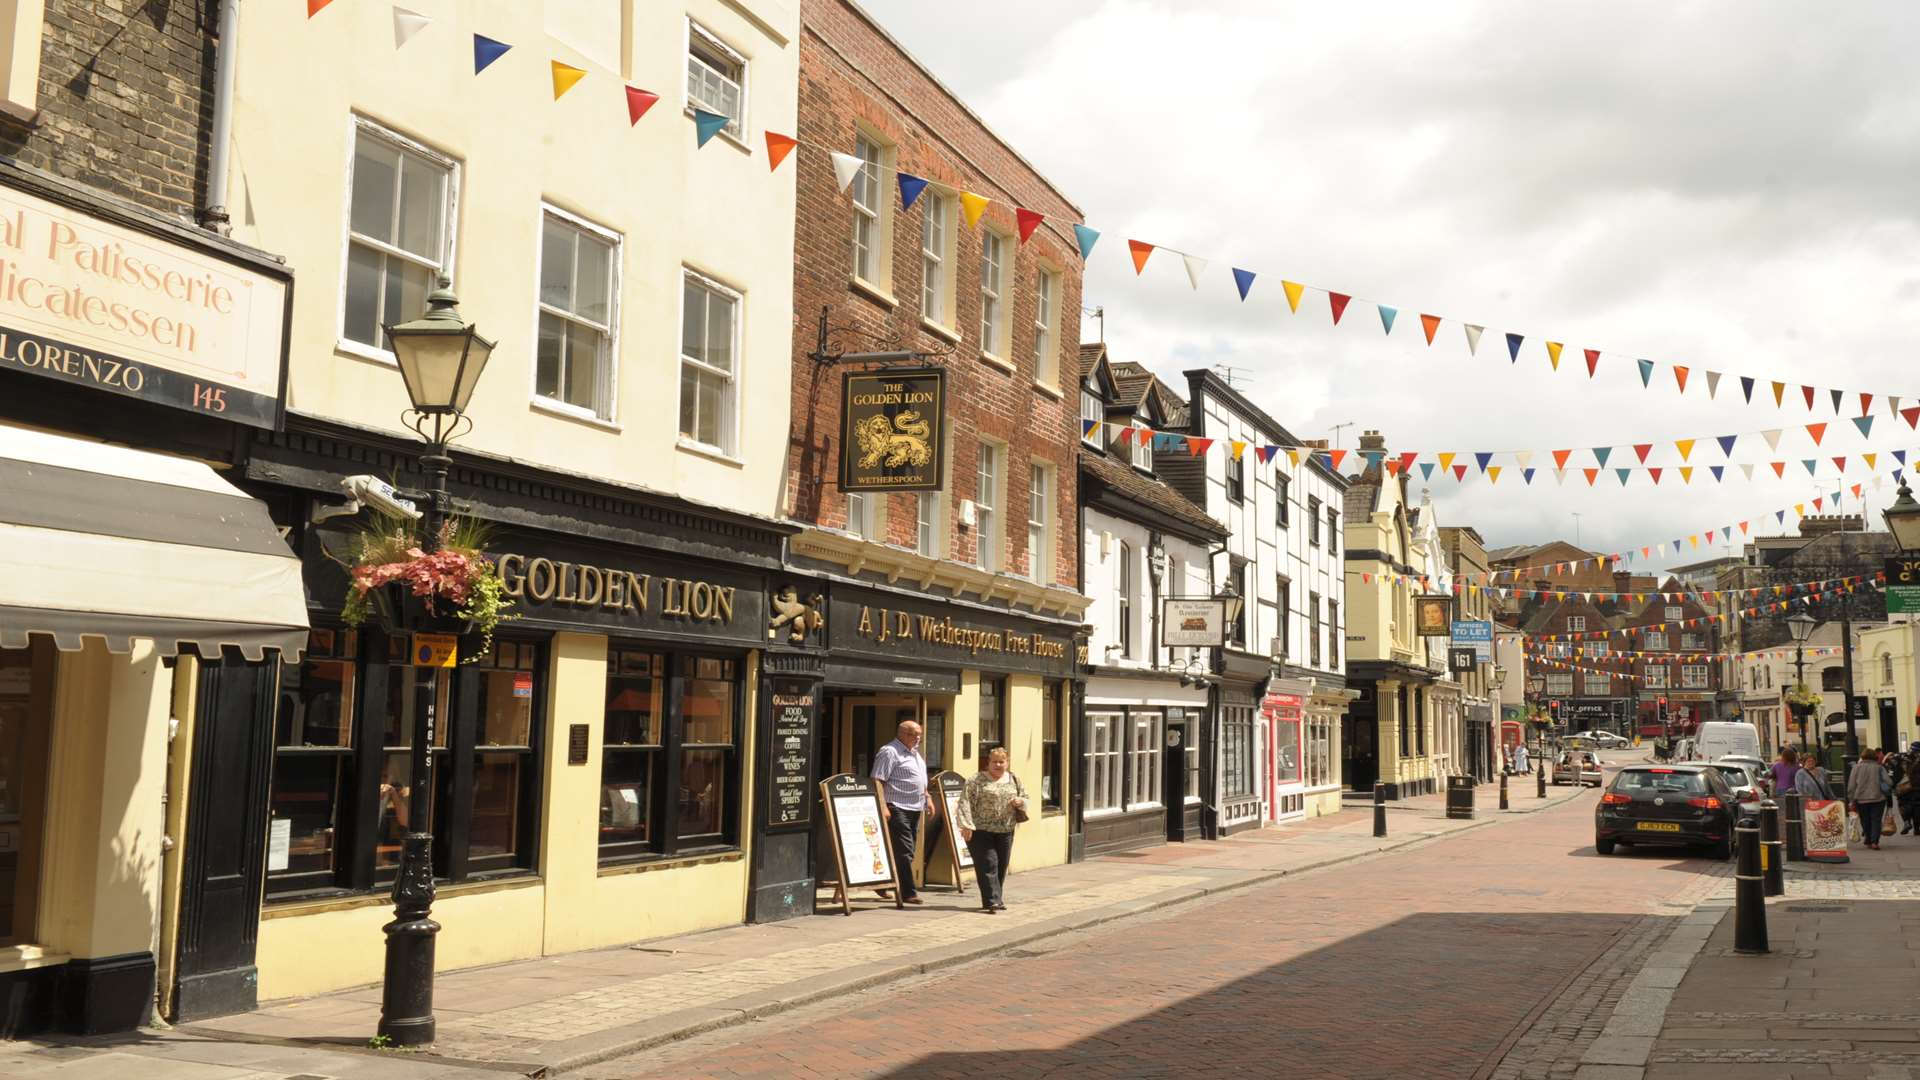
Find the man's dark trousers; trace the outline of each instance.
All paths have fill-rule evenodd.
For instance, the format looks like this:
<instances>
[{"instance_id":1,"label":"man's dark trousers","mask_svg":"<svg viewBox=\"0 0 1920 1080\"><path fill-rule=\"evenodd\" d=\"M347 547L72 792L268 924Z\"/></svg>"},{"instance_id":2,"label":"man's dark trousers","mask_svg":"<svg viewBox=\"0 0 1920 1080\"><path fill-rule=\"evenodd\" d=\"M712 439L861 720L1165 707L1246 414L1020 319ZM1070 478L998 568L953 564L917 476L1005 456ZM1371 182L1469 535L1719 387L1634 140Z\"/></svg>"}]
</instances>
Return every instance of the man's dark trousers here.
<instances>
[{"instance_id":1,"label":"man's dark trousers","mask_svg":"<svg viewBox=\"0 0 1920 1080\"><path fill-rule=\"evenodd\" d=\"M905 809L889 804L888 828L900 883L902 901L911 900L917 896L913 873L914 856L922 811Z\"/></svg>"}]
</instances>

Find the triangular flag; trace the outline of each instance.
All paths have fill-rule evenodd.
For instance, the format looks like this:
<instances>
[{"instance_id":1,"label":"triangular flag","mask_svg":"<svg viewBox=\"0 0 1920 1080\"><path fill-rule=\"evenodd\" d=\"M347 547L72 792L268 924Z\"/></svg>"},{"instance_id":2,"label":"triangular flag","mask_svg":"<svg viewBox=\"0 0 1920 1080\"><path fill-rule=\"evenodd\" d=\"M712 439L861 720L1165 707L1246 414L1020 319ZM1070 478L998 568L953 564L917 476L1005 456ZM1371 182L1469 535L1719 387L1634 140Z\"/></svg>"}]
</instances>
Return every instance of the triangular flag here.
<instances>
[{"instance_id":1,"label":"triangular flag","mask_svg":"<svg viewBox=\"0 0 1920 1080\"><path fill-rule=\"evenodd\" d=\"M588 74L584 69L563 63L557 60L550 61L553 96L556 101Z\"/></svg>"},{"instance_id":2,"label":"triangular flag","mask_svg":"<svg viewBox=\"0 0 1920 1080\"><path fill-rule=\"evenodd\" d=\"M1862 415L1869 413L1874 394L1868 392L1860 392L1859 397Z\"/></svg>"},{"instance_id":3,"label":"triangular flag","mask_svg":"<svg viewBox=\"0 0 1920 1080\"><path fill-rule=\"evenodd\" d=\"M1203 455L1213 444L1215 440L1211 438L1190 437L1189 436L1187 442L1188 449L1191 455L1197 457ZM1235 452L1234 456L1237 460L1240 456L1240 451L1244 450L1245 443L1234 443Z\"/></svg>"},{"instance_id":4,"label":"triangular flag","mask_svg":"<svg viewBox=\"0 0 1920 1080\"><path fill-rule=\"evenodd\" d=\"M1555 468L1554 472L1557 485L1564 485L1566 469L1562 468Z\"/></svg>"},{"instance_id":5,"label":"triangular flag","mask_svg":"<svg viewBox=\"0 0 1920 1080\"><path fill-rule=\"evenodd\" d=\"M1717 437L1717 441L1723 452L1723 456L1730 458L1732 450L1738 437L1737 435L1729 435Z\"/></svg>"},{"instance_id":6,"label":"triangular flag","mask_svg":"<svg viewBox=\"0 0 1920 1080\"><path fill-rule=\"evenodd\" d=\"M1743 395L1746 402L1750 404L1753 388L1756 381L1751 377L1741 376L1740 381L1742 385Z\"/></svg>"},{"instance_id":7,"label":"triangular flag","mask_svg":"<svg viewBox=\"0 0 1920 1080\"><path fill-rule=\"evenodd\" d=\"M1816 446L1820 444L1822 440L1826 426L1824 422L1821 423L1804 425L1806 429Z\"/></svg>"},{"instance_id":8,"label":"triangular flag","mask_svg":"<svg viewBox=\"0 0 1920 1080\"><path fill-rule=\"evenodd\" d=\"M1769 464L1775 472L1777 478L1784 478L1784 462L1775 460Z\"/></svg>"},{"instance_id":9,"label":"triangular flag","mask_svg":"<svg viewBox=\"0 0 1920 1080\"><path fill-rule=\"evenodd\" d=\"M1100 236L1100 232L1084 225L1075 223L1073 228L1080 252L1083 260L1087 259Z\"/></svg>"},{"instance_id":10,"label":"triangular flag","mask_svg":"<svg viewBox=\"0 0 1920 1080\"><path fill-rule=\"evenodd\" d=\"M428 17L417 12L395 5L392 10L395 49L402 47L414 36L432 22ZM315 10L311 0L309 18ZM320 5L323 6L332 0L320 0Z\"/></svg>"},{"instance_id":11,"label":"triangular flag","mask_svg":"<svg viewBox=\"0 0 1920 1080\"><path fill-rule=\"evenodd\" d=\"M1874 418L1868 415L1864 415L1853 418L1853 423L1859 430L1863 437L1869 437Z\"/></svg>"},{"instance_id":12,"label":"triangular flag","mask_svg":"<svg viewBox=\"0 0 1920 1080\"><path fill-rule=\"evenodd\" d=\"M1783 393L1785 386L1785 382L1775 381L1771 381L1771 385L1776 402L1776 408L1783 407Z\"/></svg>"},{"instance_id":13,"label":"triangular flag","mask_svg":"<svg viewBox=\"0 0 1920 1080\"><path fill-rule=\"evenodd\" d=\"M1693 471L1693 467L1689 466L1682 466L1677 468L1683 479L1683 483L1690 484Z\"/></svg>"},{"instance_id":14,"label":"triangular flag","mask_svg":"<svg viewBox=\"0 0 1920 1080\"><path fill-rule=\"evenodd\" d=\"M330 4L333 0L307 0L308 16L310 19Z\"/></svg>"},{"instance_id":15,"label":"triangular flag","mask_svg":"<svg viewBox=\"0 0 1920 1080\"><path fill-rule=\"evenodd\" d=\"M1585 475L1589 483L1590 487L1594 485L1599 471L1599 469L1591 468L1583 468L1582 471Z\"/></svg>"},{"instance_id":16,"label":"triangular flag","mask_svg":"<svg viewBox=\"0 0 1920 1080\"><path fill-rule=\"evenodd\" d=\"M1696 441L1695 439L1685 439L1683 440L1676 440L1675 444L1684 462L1690 460L1690 453Z\"/></svg>"},{"instance_id":17,"label":"triangular flag","mask_svg":"<svg viewBox=\"0 0 1920 1080\"><path fill-rule=\"evenodd\" d=\"M1484 327L1472 324L1463 324L1469 347L1470 355L1477 355L1477 349Z\"/></svg>"},{"instance_id":18,"label":"triangular flag","mask_svg":"<svg viewBox=\"0 0 1920 1080\"><path fill-rule=\"evenodd\" d=\"M976 229L980 221L991 201L988 197L967 191L959 191L958 198L961 205L963 218L969 229Z\"/></svg>"},{"instance_id":19,"label":"triangular flag","mask_svg":"<svg viewBox=\"0 0 1920 1080\"><path fill-rule=\"evenodd\" d=\"M1803 465L1807 470L1810 476L1816 475L1817 470L1817 461L1814 459L1803 459Z\"/></svg>"},{"instance_id":20,"label":"triangular flag","mask_svg":"<svg viewBox=\"0 0 1920 1080\"><path fill-rule=\"evenodd\" d=\"M1861 455L1867 466L1870 470L1877 468L1877 459L1878 455L1875 453L1865 453Z\"/></svg>"},{"instance_id":21,"label":"triangular flag","mask_svg":"<svg viewBox=\"0 0 1920 1080\"><path fill-rule=\"evenodd\" d=\"M1650 376L1654 366L1653 362L1645 359L1639 359L1637 361L1644 388L1650 386Z\"/></svg>"},{"instance_id":22,"label":"triangular flag","mask_svg":"<svg viewBox=\"0 0 1920 1080\"><path fill-rule=\"evenodd\" d=\"M1845 456L1837 456L1831 459L1836 463L1838 471L1844 475L1846 458Z\"/></svg>"},{"instance_id":23,"label":"triangular flag","mask_svg":"<svg viewBox=\"0 0 1920 1080\"><path fill-rule=\"evenodd\" d=\"M1427 343L1431 347L1436 332L1442 320L1441 316L1422 314L1420 317L1424 330Z\"/></svg>"},{"instance_id":24,"label":"triangular flag","mask_svg":"<svg viewBox=\"0 0 1920 1080\"><path fill-rule=\"evenodd\" d=\"M1657 485L1660 481L1663 472L1662 468L1656 467L1648 467L1647 471L1653 483Z\"/></svg>"},{"instance_id":25,"label":"triangular flag","mask_svg":"<svg viewBox=\"0 0 1920 1080\"><path fill-rule=\"evenodd\" d=\"M1463 464L1459 464L1454 467L1454 471L1455 477L1458 482L1464 482L1465 477L1467 470L1467 466Z\"/></svg>"},{"instance_id":26,"label":"triangular flag","mask_svg":"<svg viewBox=\"0 0 1920 1080\"><path fill-rule=\"evenodd\" d=\"M1044 215L1028 209L1016 207L1015 214L1018 238L1022 244L1028 241L1033 233L1044 219Z\"/></svg>"},{"instance_id":27,"label":"triangular flag","mask_svg":"<svg viewBox=\"0 0 1920 1080\"><path fill-rule=\"evenodd\" d=\"M1097 429L1102 425L1103 421L1095 419L1082 419L1083 431L1083 438L1091 439L1095 436Z\"/></svg>"},{"instance_id":28,"label":"triangular flag","mask_svg":"<svg viewBox=\"0 0 1920 1080\"><path fill-rule=\"evenodd\" d=\"M1488 467L1493 455L1491 452L1475 452L1474 456L1480 471L1484 473L1488 471Z\"/></svg>"},{"instance_id":29,"label":"triangular flag","mask_svg":"<svg viewBox=\"0 0 1920 1080\"><path fill-rule=\"evenodd\" d=\"M1234 267L1232 271L1240 298L1244 303L1256 276L1255 272Z\"/></svg>"},{"instance_id":30,"label":"triangular flag","mask_svg":"<svg viewBox=\"0 0 1920 1080\"><path fill-rule=\"evenodd\" d=\"M1590 378L1594 377L1598 360L1601 354L1601 349L1584 349L1584 353Z\"/></svg>"},{"instance_id":31,"label":"triangular flag","mask_svg":"<svg viewBox=\"0 0 1920 1080\"><path fill-rule=\"evenodd\" d=\"M1900 410L1900 416L1909 423L1910 428L1914 428L1917 422L1920 422L1920 407L1911 407Z\"/></svg>"},{"instance_id":32,"label":"triangular flag","mask_svg":"<svg viewBox=\"0 0 1920 1080\"><path fill-rule=\"evenodd\" d=\"M1900 404L1901 398L1899 395L1888 395L1889 411L1890 415L1899 415L1901 412Z\"/></svg>"},{"instance_id":33,"label":"triangular flag","mask_svg":"<svg viewBox=\"0 0 1920 1080\"><path fill-rule=\"evenodd\" d=\"M1572 450L1568 449L1556 450L1551 452L1557 468L1564 469Z\"/></svg>"},{"instance_id":34,"label":"triangular flag","mask_svg":"<svg viewBox=\"0 0 1920 1080\"><path fill-rule=\"evenodd\" d=\"M703 146L732 122L729 117L702 109L694 108L694 120L696 127L696 146Z\"/></svg>"},{"instance_id":35,"label":"triangular flag","mask_svg":"<svg viewBox=\"0 0 1920 1080\"><path fill-rule=\"evenodd\" d=\"M1547 341L1545 344L1548 352L1552 368L1557 371L1563 346L1560 342Z\"/></svg>"},{"instance_id":36,"label":"triangular flag","mask_svg":"<svg viewBox=\"0 0 1920 1080\"><path fill-rule=\"evenodd\" d=\"M1390 335L1394 320L1397 315L1397 309L1389 306L1376 304L1378 313L1383 326L1383 333Z\"/></svg>"},{"instance_id":37,"label":"triangular flag","mask_svg":"<svg viewBox=\"0 0 1920 1080\"><path fill-rule=\"evenodd\" d=\"M511 49L511 45L475 33L473 37L474 71L476 76Z\"/></svg>"},{"instance_id":38,"label":"triangular flag","mask_svg":"<svg viewBox=\"0 0 1920 1080\"><path fill-rule=\"evenodd\" d=\"M1687 366L1674 365L1673 370L1678 388L1678 392L1684 394L1686 386L1687 378L1690 370Z\"/></svg>"},{"instance_id":39,"label":"triangular flag","mask_svg":"<svg viewBox=\"0 0 1920 1080\"><path fill-rule=\"evenodd\" d=\"M770 171L777 170L779 166L798 144L794 138L768 131L764 133L767 149Z\"/></svg>"},{"instance_id":40,"label":"triangular flag","mask_svg":"<svg viewBox=\"0 0 1920 1080\"><path fill-rule=\"evenodd\" d=\"M1523 335L1509 332L1505 334L1510 353L1510 362L1517 363L1517 354L1524 340Z\"/></svg>"},{"instance_id":41,"label":"triangular flag","mask_svg":"<svg viewBox=\"0 0 1920 1080\"><path fill-rule=\"evenodd\" d=\"M1422 462L1419 467L1422 471L1423 479L1430 480L1434 467L1434 463L1430 462Z\"/></svg>"},{"instance_id":42,"label":"triangular flag","mask_svg":"<svg viewBox=\"0 0 1920 1080\"><path fill-rule=\"evenodd\" d=\"M1129 239L1128 244L1132 259L1136 269L1136 276L1142 274L1147 261L1154 249L1154 245L1145 242Z\"/></svg>"},{"instance_id":43,"label":"triangular flag","mask_svg":"<svg viewBox=\"0 0 1920 1080\"><path fill-rule=\"evenodd\" d=\"M1494 466L1483 470L1489 477L1491 483L1496 483L1502 467L1498 466Z\"/></svg>"},{"instance_id":44,"label":"triangular flag","mask_svg":"<svg viewBox=\"0 0 1920 1080\"><path fill-rule=\"evenodd\" d=\"M1326 451L1325 454L1333 470L1338 470L1347 451L1338 449Z\"/></svg>"},{"instance_id":45,"label":"triangular flag","mask_svg":"<svg viewBox=\"0 0 1920 1080\"><path fill-rule=\"evenodd\" d=\"M1833 409L1837 416L1840 412L1842 403L1844 396L1844 392L1839 389L1832 389L1830 392Z\"/></svg>"},{"instance_id":46,"label":"triangular flag","mask_svg":"<svg viewBox=\"0 0 1920 1080\"><path fill-rule=\"evenodd\" d=\"M1297 313L1304 286L1294 282L1283 280L1283 290L1287 297L1291 311Z\"/></svg>"},{"instance_id":47,"label":"triangular flag","mask_svg":"<svg viewBox=\"0 0 1920 1080\"><path fill-rule=\"evenodd\" d=\"M1440 467L1443 471L1450 470L1457 454L1450 452L1443 452L1436 454Z\"/></svg>"},{"instance_id":48,"label":"triangular flag","mask_svg":"<svg viewBox=\"0 0 1920 1080\"><path fill-rule=\"evenodd\" d=\"M1801 388L1807 409L1812 411L1815 393L1815 388L1803 384Z\"/></svg>"},{"instance_id":49,"label":"triangular flag","mask_svg":"<svg viewBox=\"0 0 1920 1080\"><path fill-rule=\"evenodd\" d=\"M1616 468L1616 473L1623 487L1628 483L1632 469L1628 468Z\"/></svg>"},{"instance_id":50,"label":"triangular flag","mask_svg":"<svg viewBox=\"0 0 1920 1080\"><path fill-rule=\"evenodd\" d=\"M1772 451L1777 451L1778 445L1781 437L1783 433L1783 429L1771 429L1760 432L1762 436Z\"/></svg>"},{"instance_id":51,"label":"triangular flag","mask_svg":"<svg viewBox=\"0 0 1920 1080\"><path fill-rule=\"evenodd\" d=\"M1723 482L1723 466L1708 466L1717 482Z\"/></svg>"},{"instance_id":52,"label":"triangular flag","mask_svg":"<svg viewBox=\"0 0 1920 1080\"><path fill-rule=\"evenodd\" d=\"M1524 469L1530 465L1533 455L1533 451L1527 450L1513 452L1516 463Z\"/></svg>"},{"instance_id":53,"label":"triangular flag","mask_svg":"<svg viewBox=\"0 0 1920 1080\"><path fill-rule=\"evenodd\" d=\"M649 91L626 85L625 91L631 126L637 123L659 99L658 95ZM844 191L851 178L841 180L840 187ZM854 158L856 169L860 159ZM838 174L839 167L836 159L836 170ZM835 158L847 156L836 154Z\"/></svg>"},{"instance_id":54,"label":"triangular flag","mask_svg":"<svg viewBox=\"0 0 1920 1080\"><path fill-rule=\"evenodd\" d=\"M1716 397L1718 383L1721 377L1721 373L1713 371L1706 371L1705 374L1710 400Z\"/></svg>"},{"instance_id":55,"label":"triangular flag","mask_svg":"<svg viewBox=\"0 0 1920 1080\"><path fill-rule=\"evenodd\" d=\"M1634 444L1633 448L1638 457L1639 462L1644 465L1652 447L1652 444Z\"/></svg>"},{"instance_id":56,"label":"triangular flag","mask_svg":"<svg viewBox=\"0 0 1920 1080\"><path fill-rule=\"evenodd\" d=\"M841 152L830 152L839 190L844 193L866 164L862 158Z\"/></svg>"},{"instance_id":57,"label":"triangular flag","mask_svg":"<svg viewBox=\"0 0 1920 1080\"><path fill-rule=\"evenodd\" d=\"M895 172L903 211L910 210L913 204L928 186L929 181L925 178L903 172Z\"/></svg>"},{"instance_id":58,"label":"triangular flag","mask_svg":"<svg viewBox=\"0 0 1920 1080\"><path fill-rule=\"evenodd\" d=\"M1182 254L1183 263L1193 289L1197 290L1199 283L1200 276L1204 271L1208 261L1196 256Z\"/></svg>"},{"instance_id":59,"label":"triangular flag","mask_svg":"<svg viewBox=\"0 0 1920 1080\"><path fill-rule=\"evenodd\" d=\"M1351 295L1332 292L1328 292L1330 309L1333 323L1337 325L1351 299Z\"/></svg>"},{"instance_id":60,"label":"triangular flag","mask_svg":"<svg viewBox=\"0 0 1920 1080\"><path fill-rule=\"evenodd\" d=\"M1595 458L1598 465L1605 468L1612 447L1594 447L1591 452Z\"/></svg>"},{"instance_id":61,"label":"triangular flag","mask_svg":"<svg viewBox=\"0 0 1920 1080\"><path fill-rule=\"evenodd\" d=\"M1523 468L1523 480L1530 486L1536 470L1532 468Z\"/></svg>"}]
</instances>

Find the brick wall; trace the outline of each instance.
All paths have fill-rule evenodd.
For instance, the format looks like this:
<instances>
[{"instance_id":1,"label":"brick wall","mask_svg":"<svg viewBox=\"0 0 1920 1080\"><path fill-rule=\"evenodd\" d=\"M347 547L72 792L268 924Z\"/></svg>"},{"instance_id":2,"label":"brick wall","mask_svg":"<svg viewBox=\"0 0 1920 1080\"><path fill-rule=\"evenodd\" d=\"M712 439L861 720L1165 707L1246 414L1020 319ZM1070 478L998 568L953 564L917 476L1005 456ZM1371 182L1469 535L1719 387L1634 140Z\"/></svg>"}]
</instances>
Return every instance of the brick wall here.
<instances>
[{"instance_id":1,"label":"brick wall","mask_svg":"<svg viewBox=\"0 0 1920 1080\"><path fill-rule=\"evenodd\" d=\"M192 218L204 191L206 131L210 128L214 77L214 0L47 0L36 121L29 131L10 124L0 129L0 155L165 213Z\"/></svg>"},{"instance_id":2,"label":"brick wall","mask_svg":"<svg viewBox=\"0 0 1920 1080\"><path fill-rule=\"evenodd\" d=\"M977 559L976 536L958 524L957 502L975 497L979 442L985 437L1008 447L1001 513L1005 571L1025 574L1030 461L1041 460L1054 466L1052 581L1072 586L1077 580L1076 523L1078 419L1077 363L1082 266L1070 226L1083 215L860 12L842 0L802 0L799 112L797 198L793 417L788 509L796 519L828 527L846 527L846 499L837 486L841 371L808 358L816 348L819 313L828 306L833 351L924 350L937 353L949 373L950 485L946 490L947 558L970 563ZM921 228L926 196L903 213L894 176L882 175L882 195L892 210L891 301L852 282L853 203L837 186L831 161L817 146L850 153L862 128L894 148L900 170L994 199L981 223L1013 237L1012 307L1006 321L1013 372L983 357L980 345L981 231L969 229L954 202L955 230L948 265L955 275L955 341L921 325ZM1061 276L1054 320L1060 394L1035 385L1036 279L1043 260ZM915 496L889 495L885 539L911 549L915 541ZM1014 206L1036 210L1048 217L1024 246L1016 243Z\"/></svg>"}]
</instances>

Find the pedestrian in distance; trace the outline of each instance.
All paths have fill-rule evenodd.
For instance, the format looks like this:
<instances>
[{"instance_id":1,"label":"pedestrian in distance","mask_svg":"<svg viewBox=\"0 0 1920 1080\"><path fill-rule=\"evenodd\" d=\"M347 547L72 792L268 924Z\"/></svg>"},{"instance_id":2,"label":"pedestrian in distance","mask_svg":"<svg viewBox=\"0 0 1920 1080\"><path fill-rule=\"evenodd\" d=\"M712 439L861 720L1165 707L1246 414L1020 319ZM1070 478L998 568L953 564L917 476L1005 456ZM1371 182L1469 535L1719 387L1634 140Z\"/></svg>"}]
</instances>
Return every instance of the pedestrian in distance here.
<instances>
[{"instance_id":1,"label":"pedestrian in distance","mask_svg":"<svg viewBox=\"0 0 1920 1080\"><path fill-rule=\"evenodd\" d=\"M1772 791L1781 796L1794 789L1794 777L1800 770L1796 751L1790 747L1783 747L1779 752L1778 758L1769 769Z\"/></svg>"},{"instance_id":2,"label":"pedestrian in distance","mask_svg":"<svg viewBox=\"0 0 1920 1080\"><path fill-rule=\"evenodd\" d=\"M1902 821L1902 832L1920 835L1920 783L1916 783L1916 772L1920 772L1920 743L1914 743L1909 749L1906 759L1907 767L1903 777L1895 783L1895 797L1899 804Z\"/></svg>"},{"instance_id":3,"label":"pedestrian in distance","mask_svg":"<svg viewBox=\"0 0 1920 1080\"><path fill-rule=\"evenodd\" d=\"M902 903L916 905L924 904L915 885L913 867L918 836L924 819L930 822L937 812L928 797L928 780L925 760L919 750L922 734L921 725L909 719L899 724L895 738L876 752L870 775L881 797L882 809L897 867Z\"/></svg>"},{"instance_id":4,"label":"pedestrian in distance","mask_svg":"<svg viewBox=\"0 0 1920 1080\"><path fill-rule=\"evenodd\" d=\"M1847 778L1846 795L1860 819L1865 845L1868 849L1879 850L1887 797L1891 790L1891 784L1885 769L1881 763L1879 750L1866 749L1854 765Z\"/></svg>"},{"instance_id":5,"label":"pedestrian in distance","mask_svg":"<svg viewBox=\"0 0 1920 1080\"><path fill-rule=\"evenodd\" d=\"M1817 768L1800 763L1791 780L1791 789L1809 800L1829 800L1833 797L1824 779L1820 776Z\"/></svg>"},{"instance_id":6,"label":"pedestrian in distance","mask_svg":"<svg viewBox=\"0 0 1920 1080\"><path fill-rule=\"evenodd\" d=\"M1515 745L1513 753L1514 769L1515 774L1524 775L1530 771L1529 755L1525 744Z\"/></svg>"},{"instance_id":7,"label":"pedestrian in distance","mask_svg":"<svg viewBox=\"0 0 1920 1080\"><path fill-rule=\"evenodd\" d=\"M971 854L984 911L990 914L1005 909L1004 882L1016 826L1027 818L1027 792L1009 769L1010 759L1007 748L995 746L988 751L984 769L967 782L954 820Z\"/></svg>"}]
</instances>

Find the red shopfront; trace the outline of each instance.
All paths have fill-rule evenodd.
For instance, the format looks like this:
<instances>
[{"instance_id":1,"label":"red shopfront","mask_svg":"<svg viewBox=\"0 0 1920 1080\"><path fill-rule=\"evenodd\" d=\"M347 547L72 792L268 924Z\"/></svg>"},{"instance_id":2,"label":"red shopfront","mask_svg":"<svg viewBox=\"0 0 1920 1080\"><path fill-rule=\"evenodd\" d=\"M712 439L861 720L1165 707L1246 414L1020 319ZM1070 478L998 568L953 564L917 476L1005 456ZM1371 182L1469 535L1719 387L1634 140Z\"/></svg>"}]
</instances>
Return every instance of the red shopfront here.
<instances>
[{"instance_id":1,"label":"red shopfront","mask_svg":"<svg viewBox=\"0 0 1920 1080\"><path fill-rule=\"evenodd\" d=\"M1303 740L1304 698L1299 694L1270 692L1263 697L1261 704L1261 722L1266 734L1265 786L1268 820L1277 822L1305 816L1304 744Z\"/></svg>"}]
</instances>

